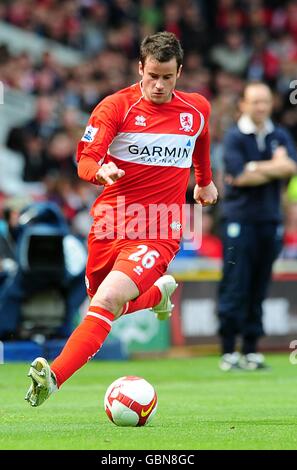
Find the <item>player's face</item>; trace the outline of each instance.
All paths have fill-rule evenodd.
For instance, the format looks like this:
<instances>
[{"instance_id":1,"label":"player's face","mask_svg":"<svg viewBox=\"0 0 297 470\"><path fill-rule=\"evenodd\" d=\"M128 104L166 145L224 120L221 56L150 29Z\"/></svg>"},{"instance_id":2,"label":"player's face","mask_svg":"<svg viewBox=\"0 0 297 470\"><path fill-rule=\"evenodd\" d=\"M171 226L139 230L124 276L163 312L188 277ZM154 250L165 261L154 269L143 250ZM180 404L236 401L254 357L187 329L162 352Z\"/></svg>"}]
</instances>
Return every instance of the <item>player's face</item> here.
<instances>
[{"instance_id":1,"label":"player's face","mask_svg":"<svg viewBox=\"0 0 297 470\"><path fill-rule=\"evenodd\" d=\"M270 90L266 85L258 84L254 84L256 85L251 85L246 89L244 98L241 103L241 111L246 114L248 114L256 125L262 125L265 121L271 115L273 102L272 97Z\"/></svg>"},{"instance_id":2,"label":"player's face","mask_svg":"<svg viewBox=\"0 0 297 470\"><path fill-rule=\"evenodd\" d=\"M140 61L139 66L139 72L142 78L142 82L143 92L145 99L151 101L156 104L162 104L170 101L172 97L172 92L175 88L176 82L180 75L182 66L177 69L177 64L176 57L167 62L160 62L148 56L143 67Z\"/></svg>"}]
</instances>

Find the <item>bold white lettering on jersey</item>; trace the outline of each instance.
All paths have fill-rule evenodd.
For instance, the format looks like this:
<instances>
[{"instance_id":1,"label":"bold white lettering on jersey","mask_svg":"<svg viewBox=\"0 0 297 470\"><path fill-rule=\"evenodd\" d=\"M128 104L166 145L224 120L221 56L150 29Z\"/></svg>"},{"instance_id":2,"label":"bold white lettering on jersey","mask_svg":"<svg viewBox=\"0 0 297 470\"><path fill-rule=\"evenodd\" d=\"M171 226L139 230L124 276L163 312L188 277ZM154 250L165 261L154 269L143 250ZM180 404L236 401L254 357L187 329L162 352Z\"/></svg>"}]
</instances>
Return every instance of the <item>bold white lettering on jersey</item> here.
<instances>
[{"instance_id":1,"label":"bold white lettering on jersey","mask_svg":"<svg viewBox=\"0 0 297 470\"><path fill-rule=\"evenodd\" d=\"M176 167L181 168L189 168L192 163L192 157L197 136L172 134L126 133L122 132L117 135L109 147L108 152L118 159L139 164Z\"/></svg>"}]
</instances>

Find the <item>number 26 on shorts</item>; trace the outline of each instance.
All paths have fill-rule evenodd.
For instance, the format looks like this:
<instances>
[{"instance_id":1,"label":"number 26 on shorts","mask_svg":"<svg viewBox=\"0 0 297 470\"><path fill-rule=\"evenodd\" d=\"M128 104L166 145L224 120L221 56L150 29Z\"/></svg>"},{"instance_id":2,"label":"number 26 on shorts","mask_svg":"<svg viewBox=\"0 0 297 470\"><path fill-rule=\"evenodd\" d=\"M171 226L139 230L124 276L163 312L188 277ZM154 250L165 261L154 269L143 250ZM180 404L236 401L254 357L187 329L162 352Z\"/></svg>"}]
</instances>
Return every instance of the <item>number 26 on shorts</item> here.
<instances>
[{"instance_id":1,"label":"number 26 on shorts","mask_svg":"<svg viewBox=\"0 0 297 470\"><path fill-rule=\"evenodd\" d=\"M156 261L156 259L160 257L160 253L156 250L149 250L148 246L144 245L139 245L136 247L140 249L136 251L137 252L131 254L128 258L128 259L133 261L138 262L141 260L141 263L144 268L149 269L153 267Z\"/></svg>"}]
</instances>

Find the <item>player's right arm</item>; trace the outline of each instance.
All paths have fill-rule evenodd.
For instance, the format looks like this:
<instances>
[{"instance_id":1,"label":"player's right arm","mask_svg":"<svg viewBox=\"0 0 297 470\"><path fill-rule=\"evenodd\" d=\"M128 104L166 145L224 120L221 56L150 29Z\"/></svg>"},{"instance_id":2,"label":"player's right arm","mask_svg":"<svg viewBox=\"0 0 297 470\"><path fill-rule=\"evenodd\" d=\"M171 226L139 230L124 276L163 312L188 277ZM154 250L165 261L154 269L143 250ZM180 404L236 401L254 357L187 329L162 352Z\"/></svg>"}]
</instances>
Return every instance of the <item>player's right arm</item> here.
<instances>
[{"instance_id":1,"label":"player's right arm","mask_svg":"<svg viewBox=\"0 0 297 470\"><path fill-rule=\"evenodd\" d=\"M113 162L104 163L104 159L106 155L109 145L117 134L120 125L119 118L120 114L115 104L109 96L99 104L93 112L89 120L84 134L78 145L77 153L78 169L78 173L79 177L86 181L96 184L109 185L113 184L116 180L124 176L125 172L117 167Z\"/></svg>"},{"instance_id":2,"label":"player's right arm","mask_svg":"<svg viewBox=\"0 0 297 470\"><path fill-rule=\"evenodd\" d=\"M125 175L125 171L121 169L118 168L114 162L110 162L106 164L103 164L96 174L97 182L98 180L99 184L110 186L111 185L117 180L123 176Z\"/></svg>"}]
</instances>

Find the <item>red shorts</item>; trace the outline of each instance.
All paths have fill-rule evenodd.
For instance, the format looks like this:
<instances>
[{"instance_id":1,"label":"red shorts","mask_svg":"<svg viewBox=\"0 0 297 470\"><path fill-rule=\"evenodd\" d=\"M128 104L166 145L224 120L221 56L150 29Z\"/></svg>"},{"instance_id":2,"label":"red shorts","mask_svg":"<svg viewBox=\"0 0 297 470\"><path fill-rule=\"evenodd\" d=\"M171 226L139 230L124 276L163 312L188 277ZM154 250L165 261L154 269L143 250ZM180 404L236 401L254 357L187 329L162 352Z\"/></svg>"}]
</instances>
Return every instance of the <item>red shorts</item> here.
<instances>
[{"instance_id":1,"label":"red shorts","mask_svg":"<svg viewBox=\"0 0 297 470\"><path fill-rule=\"evenodd\" d=\"M86 279L87 293L92 298L102 282L111 270L116 270L125 273L137 286L141 294L149 289L154 283L159 278L165 273L169 264L179 249L179 242L175 240L140 240L118 239L111 240L98 238L94 234L93 226L88 237L88 258L86 270Z\"/></svg>"}]
</instances>

